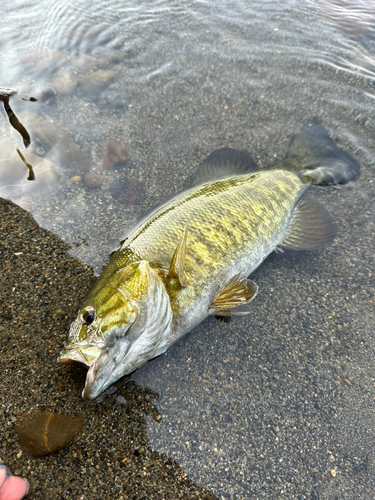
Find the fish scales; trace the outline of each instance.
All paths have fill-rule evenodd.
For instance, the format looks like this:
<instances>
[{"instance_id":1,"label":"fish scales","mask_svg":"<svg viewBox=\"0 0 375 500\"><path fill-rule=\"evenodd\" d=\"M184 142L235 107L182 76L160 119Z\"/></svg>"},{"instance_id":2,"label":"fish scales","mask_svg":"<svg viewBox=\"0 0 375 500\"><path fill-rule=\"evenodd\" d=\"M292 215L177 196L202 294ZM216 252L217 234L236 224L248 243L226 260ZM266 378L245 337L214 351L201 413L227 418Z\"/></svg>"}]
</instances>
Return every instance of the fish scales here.
<instances>
[{"instance_id":1,"label":"fish scales","mask_svg":"<svg viewBox=\"0 0 375 500\"><path fill-rule=\"evenodd\" d=\"M154 266L168 269L173 253L186 225L188 229L187 239L186 262L187 273L197 285L205 283L208 278L214 278L234 260L253 250L255 245L265 243L273 233L278 230L283 220L289 216L294 205L306 187L295 174L287 171L265 171L260 173L244 175L210 183L186 191L162 206L132 234L112 257L111 269L120 268L128 264L133 258L137 260L142 259L150 261ZM129 261L129 248L132 253Z\"/></svg>"}]
</instances>

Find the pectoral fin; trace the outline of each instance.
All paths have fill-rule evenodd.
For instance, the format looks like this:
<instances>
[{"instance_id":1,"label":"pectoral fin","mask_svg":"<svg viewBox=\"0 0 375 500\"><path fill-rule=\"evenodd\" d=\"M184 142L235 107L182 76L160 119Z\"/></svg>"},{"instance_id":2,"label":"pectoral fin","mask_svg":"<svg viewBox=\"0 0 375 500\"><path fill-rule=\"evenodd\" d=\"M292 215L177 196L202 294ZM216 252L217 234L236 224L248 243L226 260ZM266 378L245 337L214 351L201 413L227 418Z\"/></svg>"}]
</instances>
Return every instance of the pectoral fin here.
<instances>
[{"instance_id":1,"label":"pectoral fin","mask_svg":"<svg viewBox=\"0 0 375 500\"><path fill-rule=\"evenodd\" d=\"M313 199L304 198L297 204L289 232L281 245L282 247L297 250L312 250L321 248L331 243L337 235L337 226L331 214L319 203Z\"/></svg>"},{"instance_id":2,"label":"pectoral fin","mask_svg":"<svg viewBox=\"0 0 375 500\"><path fill-rule=\"evenodd\" d=\"M188 227L187 224L180 240L177 246L174 253L172 258L168 275L168 279L177 279L182 287L186 287L188 284L188 282L185 271L185 257L186 249L187 231Z\"/></svg>"},{"instance_id":3,"label":"pectoral fin","mask_svg":"<svg viewBox=\"0 0 375 500\"><path fill-rule=\"evenodd\" d=\"M210 305L210 310L213 310L217 316L240 315L248 314L250 310L249 304L257 294L258 290L258 286L253 281L248 279L245 277L240 278L240 276L236 275L229 281Z\"/></svg>"}]
</instances>

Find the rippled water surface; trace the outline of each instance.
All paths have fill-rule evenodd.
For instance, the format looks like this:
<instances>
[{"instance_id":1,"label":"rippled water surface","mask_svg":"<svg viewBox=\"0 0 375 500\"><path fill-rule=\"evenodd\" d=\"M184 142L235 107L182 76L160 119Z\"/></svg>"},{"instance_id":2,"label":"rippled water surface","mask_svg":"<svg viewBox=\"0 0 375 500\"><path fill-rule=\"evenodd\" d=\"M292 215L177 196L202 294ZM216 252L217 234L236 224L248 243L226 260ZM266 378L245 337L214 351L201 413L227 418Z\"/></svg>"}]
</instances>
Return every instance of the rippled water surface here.
<instances>
[{"instance_id":1,"label":"rippled water surface","mask_svg":"<svg viewBox=\"0 0 375 500\"><path fill-rule=\"evenodd\" d=\"M26 149L19 125L13 128L3 105L0 114L0 194L32 213L38 223L72 245L71 252L99 273L109 254L145 211L190 184L198 165L211 151L223 147L247 149L262 168L285 155L289 140L308 119L315 118L325 126L336 143L362 162L360 180L341 189L317 189L313 193L339 220L340 234L331 247L312 253L272 255L252 276L261 289L252 315L222 325L210 317L164 355L133 374L138 383L158 392L161 423L149 422L150 446L173 457L194 481L209 488L221 498L329 498L349 492L348 498L367 498L375 492L373 479L363 479L358 497L352 491L357 469L375 444L372 422L374 409L372 396L356 386L361 380L369 391L375 381L373 364L374 230L374 168L375 10L371 2L326 0L316 1L198 1L98 2L16 1L0 6L3 22L0 27L0 87L17 91L8 100L9 90L0 93L30 135L31 143ZM28 180L29 170L20 156L33 168L36 180Z\"/></svg>"}]
</instances>

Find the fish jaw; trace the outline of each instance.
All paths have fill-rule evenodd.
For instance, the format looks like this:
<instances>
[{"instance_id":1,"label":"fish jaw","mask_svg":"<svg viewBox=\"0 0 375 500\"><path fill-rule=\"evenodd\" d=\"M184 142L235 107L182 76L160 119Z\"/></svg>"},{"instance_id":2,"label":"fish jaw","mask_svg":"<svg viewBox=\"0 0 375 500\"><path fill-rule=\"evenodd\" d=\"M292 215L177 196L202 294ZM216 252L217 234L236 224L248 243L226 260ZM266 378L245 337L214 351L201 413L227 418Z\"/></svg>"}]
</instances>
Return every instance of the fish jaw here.
<instances>
[{"instance_id":1,"label":"fish jaw","mask_svg":"<svg viewBox=\"0 0 375 500\"><path fill-rule=\"evenodd\" d=\"M117 381L116 370L122 361L130 347L129 339L123 338L116 343L116 346L111 349L103 349L100 355L89 367L86 377L85 386L82 393L82 397L85 399L92 400L99 396L100 393Z\"/></svg>"},{"instance_id":2,"label":"fish jaw","mask_svg":"<svg viewBox=\"0 0 375 500\"><path fill-rule=\"evenodd\" d=\"M130 341L124 337L117 341L115 345L111 348L105 346L99 347L96 345L82 343L68 344L65 351L61 353L58 359L60 363L65 365L72 364L77 364L88 368L85 385L82 395L83 398L93 400L108 387L114 383L119 377L112 376L116 369L121 363L130 347Z\"/></svg>"},{"instance_id":3,"label":"fish jaw","mask_svg":"<svg viewBox=\"0 0 375 500\"><path fill-rule=\"evenodd\" d=\"M62 352L58 358L58 360L62 365L76 364L84 366L89 367L98 359L101 354L102 350L96 345L88 344L88 345L76 343L66 345L65 351Z\"/></svg>"}]
</instances>

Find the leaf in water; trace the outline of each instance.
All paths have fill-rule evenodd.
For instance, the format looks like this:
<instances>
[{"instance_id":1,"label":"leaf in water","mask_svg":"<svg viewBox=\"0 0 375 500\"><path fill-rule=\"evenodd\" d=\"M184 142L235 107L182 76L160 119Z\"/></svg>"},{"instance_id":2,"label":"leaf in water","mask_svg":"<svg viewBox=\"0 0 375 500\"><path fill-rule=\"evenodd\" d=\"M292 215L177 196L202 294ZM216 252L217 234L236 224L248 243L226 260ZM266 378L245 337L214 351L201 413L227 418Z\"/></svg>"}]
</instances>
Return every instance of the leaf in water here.
<instances>
[{"instance_id":1,"label":"leaf in water","mask_svg":"<svg viewBox=\"0 0 375 500\"><path fill-rule=\"evenodd\" d=\"M85 424L85 420L83 416L79 415L75 416L57 414L48 412L37 411L30 415L26 412L15 422L15 429L18 435L21 447L24 452L34 457L36 457L52 453L65 447L76 435L82 431Z\"/></svg>"}]
</instances>

